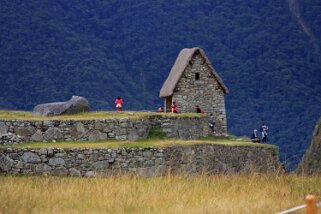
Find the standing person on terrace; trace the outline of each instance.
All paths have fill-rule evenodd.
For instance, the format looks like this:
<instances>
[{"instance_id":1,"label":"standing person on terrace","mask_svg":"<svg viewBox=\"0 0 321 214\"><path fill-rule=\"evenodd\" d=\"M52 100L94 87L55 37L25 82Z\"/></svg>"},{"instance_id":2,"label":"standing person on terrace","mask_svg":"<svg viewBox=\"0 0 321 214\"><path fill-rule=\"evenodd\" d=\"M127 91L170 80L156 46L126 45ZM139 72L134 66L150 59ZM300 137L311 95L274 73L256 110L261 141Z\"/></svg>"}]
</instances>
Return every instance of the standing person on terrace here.
<instances>
[{"instance_id":1,"label":"standing person on terrace","mask_svg":"<svg viewBox=\"0 0 321 214\"><path fill-rule=\"evenodd\" d=\"M115 101L116 109L117 113L118 112L122 111L123 101L121 97L117 97Z\"/></svg>"},{"instance_id":2,"label":"standing person on terrace","mask_svg":"<svg viewBox=\"0 0 321 214\"><path fill-rule=\"evenodd\" d=\"M204 114L205 113L204 110L202 110L198 104L194 107L196 108L196 113L200 113Z\"/></svg>"},{"instance_id":3,"label":"standing person on terrace","mask_svg":"<svg viewBox=\"0 0 321 214\"><path fill-rule=\"evenodd\" d=\"M175 101L174 101L171 106L172 112L173 113L178 113L177 110L177 106Z\"/></svg>"},{"instance_id":4,"label":"standing person on terrace","mask_svg":"<svg viewBox=\"0 0 321 214\"><path fill-rule=\"evenodd\" d=\"M267 136L268 126L263 123L262 124L262 125L260 129L260 131L262 135L262 143L267 143Z\"/></svg>"}]
</instances>

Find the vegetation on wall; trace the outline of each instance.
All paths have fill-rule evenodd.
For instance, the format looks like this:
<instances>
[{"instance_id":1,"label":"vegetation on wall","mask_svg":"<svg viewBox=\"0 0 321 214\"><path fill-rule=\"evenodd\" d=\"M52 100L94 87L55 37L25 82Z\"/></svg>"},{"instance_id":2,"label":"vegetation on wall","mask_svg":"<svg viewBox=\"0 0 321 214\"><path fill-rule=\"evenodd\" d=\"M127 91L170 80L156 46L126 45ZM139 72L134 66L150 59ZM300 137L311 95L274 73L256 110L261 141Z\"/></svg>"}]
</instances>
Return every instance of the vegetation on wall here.
<instances>
[{"instance_id":1,"label":"vegetation on wall","mask_svg":"<svg viewBox=\"0 0 321 214\"><path fill-rule=\"evenodd\" d=\"M164 102L158 98L158 93L172 66L179 51L185 47L202 47L231 92L226 97L227 116L229 132L238 135L250 135L252 129L259 127L262 122L266 122L270 127L269 142L280 145L281 159L296 163L307 148L310 141L314 124L320 115L321 97L321 54L302 29L290 12L287 1L272 0L268 1L209 0L193 1L153 0L123 1L109 0L72 0L68 1L54 0L33 1L14 0L2 2L0 10L0 83L0 108L9 109L30 110L39 103L68 100L72 95L77 95L87 97L93 110L110 110L114 108L113 100L118 96L124 97L124 110L154 110ZM301 11L308 24L320 42L320 3L316 0L301 2Z\"/></svg>"}]
</instances>

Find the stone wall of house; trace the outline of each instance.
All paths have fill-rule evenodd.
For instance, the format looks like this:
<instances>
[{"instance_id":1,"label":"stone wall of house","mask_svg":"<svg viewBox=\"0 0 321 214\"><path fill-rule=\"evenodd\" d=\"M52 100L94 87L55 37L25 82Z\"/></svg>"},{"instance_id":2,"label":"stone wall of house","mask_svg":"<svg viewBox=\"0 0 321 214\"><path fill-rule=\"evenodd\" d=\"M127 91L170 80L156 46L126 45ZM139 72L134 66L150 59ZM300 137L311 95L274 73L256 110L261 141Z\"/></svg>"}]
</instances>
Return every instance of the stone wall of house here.
<instances>
[{"instance_id":1,"label":"stone wall of house","mask_svg":"<svg viewBox=\"0 0 321 214\"><path fill-rule=\"evenodd\" d=\"M162 115L141 119L127 119L129 118L115 119L89 120L66 120L28 121L17 120L9 121L0 121L0 144L11 144L31 141L36 142L61 141L92 141L113 139L124 140L134 140L146 138L152 128L159 128L169 137L188 139L196 139L202 137L208 136L211 132L208 127L208 122L209 118L205 117L174 117Z\"/></svg>"},{"instance_id":2,"label":"stone wall of house","mask_svg":"<svg viewBox=\"0 0 321 214\"><path fill-rule=\"evenodd\" d=\"M197 144L186 146L174 146L163 148L138 148L98 149L82 149L78 148L72 149L47 148L35 149L5 148L0 150L0 173L7 174L55 175L60 176L68 175L73 176L95 176L97 175L106 176L124 173L132 173L141 176L152 176L163 175L167 173L206 173L210 174L227 173L253 172L275 172L278 168L278 160L276 148L267 148L252 146L230 146L207 144Z\"/></svg>"},{"instance_id":3,"label":"stone wall of house","mask_svg":"<svg viewBox=\"0 0 321 214\"><path fill-rule=\"evenodd\" d=\"M178 107L178 112L195 112L195 105L197 104L209 114L213 114L213 118L215 119L216 127L215 131L217 135L226 135L227 133L226 115L225 106L224 93L222 89L212 73L210 68L200 54L196 52L192 58L189 64L186 68L182 76L178 82L174 91L173 95L172 100L176 102ZM195 80L195 74L199 72L199 80Z\"/></svg>"}]
</instances>

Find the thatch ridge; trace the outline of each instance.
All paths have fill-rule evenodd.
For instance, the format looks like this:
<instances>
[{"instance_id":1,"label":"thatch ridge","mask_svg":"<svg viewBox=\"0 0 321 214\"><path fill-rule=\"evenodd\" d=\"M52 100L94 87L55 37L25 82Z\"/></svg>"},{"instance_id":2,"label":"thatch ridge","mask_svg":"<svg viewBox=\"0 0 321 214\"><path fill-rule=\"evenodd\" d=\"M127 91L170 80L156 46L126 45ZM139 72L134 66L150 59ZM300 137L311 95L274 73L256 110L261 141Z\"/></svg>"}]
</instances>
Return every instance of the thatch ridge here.
<instances>
[{"instance_id":1,"label":"thatch ridge","mask_svg":"<svg viewBox=\"0 0 321 214\"><path fill-rule=\"evenodd\" d=\"M195 48L185 48L181 50L172 68L168 77L164 83L161 89L160 93L160 97L165 97L170 96L172 95L177 83L190 61L196 51L199 51L201 55L205 60L207 64L210 68L215 78L218 82L222 89L223 89L224 93L229 93L228 89L223 82L211 64L204 51L204 50L198 47L193 47Z\"/></svg>"}]
</instances>

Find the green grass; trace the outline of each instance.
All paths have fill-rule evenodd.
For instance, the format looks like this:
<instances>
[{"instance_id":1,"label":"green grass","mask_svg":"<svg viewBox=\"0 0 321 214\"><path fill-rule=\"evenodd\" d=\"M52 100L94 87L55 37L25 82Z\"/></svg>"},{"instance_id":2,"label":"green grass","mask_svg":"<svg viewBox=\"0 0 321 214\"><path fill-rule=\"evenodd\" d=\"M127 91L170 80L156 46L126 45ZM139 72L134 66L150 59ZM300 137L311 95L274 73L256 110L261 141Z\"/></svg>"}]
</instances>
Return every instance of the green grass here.
<instances>
[{"instance_id":1,"label":"green grass","mask_svg":"<svg viewBox=\"0 0 321 214\"><path fill-rule=\"evenodd\" d=\"M213 144L231 146L255 146L269 148L273 148L277 149L277 147L273 145L267 144L256 144L249 142L245 141L241 141L227 138L213 139L188 140L174 139L159 139L147 138L147 139L136 141L127 141L113 140L101 141L87 142L89 141L83 142L32 142L21 144L12 145L0 146L0 148L6 148L10 147L17 148L46 148L48 147L69 149L74 148L136 148L159 147L165 147L173 145L180 145L184 146L184 145L207 144Z\"/></svg>"},{"instance_id":2,"label":"green grass","mask_svg":"<svg viewBox=\"0 0 321 214\"><path fill-rule=\"evenodd\" d=\"M92 112L82 113L71 115L66 115L50 117L36 116L33 115L32 112L26 111L14 111L0 110L0 120L33 120L37 121L54 120L90 120L107 119L116 118L114 119L125 118L138 119L142 118L146 118L152 116L161 116L163 115L175 117L201 117L204 115L193 113L188 113L178 114L168 113L146 112L140 112L126 111L122 112L108 111L104 111Z\"/></svg>"},{"instance_id":3,"label":"green grass","mask_svg":"<svg viewBox=\"0 0 321 214\"><path fill-rule=\"evenodd\" d=\"M161 128L151 128L147 137L146 140L160 139L162 140L167 139L166 133L163 132Z\"/></svg>"}]
</instances>

